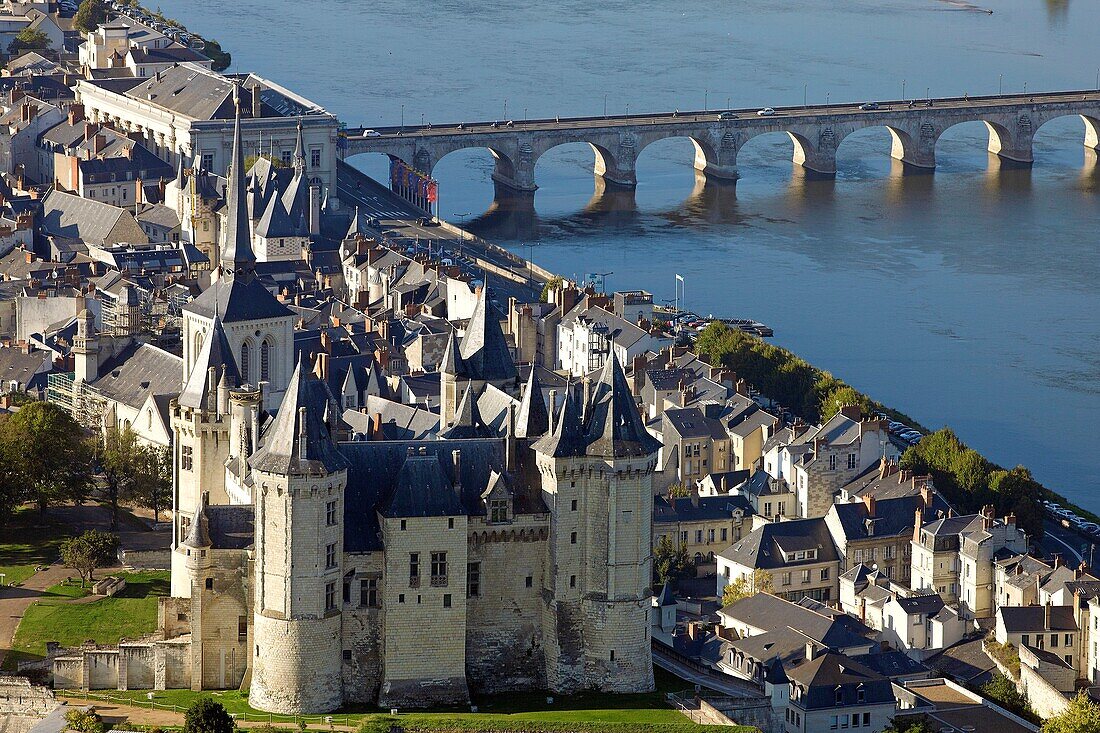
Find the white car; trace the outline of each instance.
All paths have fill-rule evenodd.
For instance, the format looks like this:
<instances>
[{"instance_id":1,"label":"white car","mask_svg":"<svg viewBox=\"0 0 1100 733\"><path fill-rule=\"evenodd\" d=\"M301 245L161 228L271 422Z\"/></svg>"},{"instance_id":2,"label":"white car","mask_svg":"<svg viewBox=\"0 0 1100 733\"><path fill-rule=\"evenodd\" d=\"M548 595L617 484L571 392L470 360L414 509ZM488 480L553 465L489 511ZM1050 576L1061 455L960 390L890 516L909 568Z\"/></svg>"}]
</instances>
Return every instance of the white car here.
<instances>
[{"instance_id":1,"label":"white car","mask_svg":"<svg viewBox=\"0 0 1100 733\"><path fill-rule=\"evenodd\" d=\"M767 107L757 111L757 116L773 116L777 113L773 108Z\"/></svg>"},{"instance_id":2,"label":"white car","mask_svg":"<svg viewBox=\"0 0 1100 733\"><path fill-rule=\"evenodd\" d=\"M363 132L364 137L380 137L382 134L372 129L368 129Z\"/></svg>"}]
</instances>

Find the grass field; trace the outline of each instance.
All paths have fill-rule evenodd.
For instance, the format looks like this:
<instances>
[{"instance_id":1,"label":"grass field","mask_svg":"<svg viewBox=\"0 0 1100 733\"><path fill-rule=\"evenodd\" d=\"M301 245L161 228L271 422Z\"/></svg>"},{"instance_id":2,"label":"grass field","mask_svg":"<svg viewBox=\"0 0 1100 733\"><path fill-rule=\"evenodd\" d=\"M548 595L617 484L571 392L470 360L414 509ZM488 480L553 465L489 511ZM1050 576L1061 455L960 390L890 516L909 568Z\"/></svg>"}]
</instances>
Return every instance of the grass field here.
<instances>
[{"instance_id":1,"label":"grass field","mask_svg":"<svg viewBox=\"0 0 1100 733\"><path fill-rule=\"evenodd\" d=\"M718 731L718 726L697 726L666 704L665 692L689 689L691 684L657 668L655 674L657 690L652 693L625 695L586 693L564 697L556 696L553 703L548 704L546 694L525 692L475 698L477 714L463 708L402 714L395 718L371 708L349 708L333 714L335 724L363 725L363 733L388 733L392 724L398 724L408 731L519 731L534 733L545 731L574 731L578 733L600 733L607 731L643 730L668 733ZM153 701L159 706L173 706L183 711L202 696L209 695L242 720L263 721L270 719L272 724L290 729L295 717L269 715L248 706L246 691L196 692L188 690L155 691ZM140 705L148 704L145 691L110 692L112 700L129 699ZM752 727L719 728L727 733L755 731Z\"/></svg>"},{"instance_id":2,"label":"grass field","mask_svg":"<svg viewBox=\"0 0 1100 733\"><path fill-rule=\"evenodd\" d=\"M15 511L4 528L3 539L0 543L0 572L6 572L5 568L22 567L30 567L24 578L33 572L34 565L48 565L58 559L60 543L69 535L68 528L60 523L47 520L43 523L36 508L24 506ZM5 584L11 584L11 576L5 580Z\"/></svg>"},{"instance_id":3,"label":"grass field","mask_svg":"<svg viewBox=\"0 0 1100 733\"><path fill-rule=\"evenodd\" d=\"M122 638L134 638L154 631L156 626L158 598L169 592L169 572L123 573L127 583L126 588L116 596L81 604L73 604L68 600L79 587L54 586L50 591L60 590L56 597L38 601L28 608L16 632L13 648L24 659L42 658L45 654L46 641L56 641L65 646L77 645L89 639L102 644L115 644Z\"/></svg>"},{"instance_id":4,"label":"grass field","mask_svg":"<svg viewBox=\"0 0 1100 733\"><path fill-rule=\"evenodd\" d=\"M81 598L91 594L91 582L84 587L82 587L77 579L70 583L62 583L51 586L44 591L45 595L64 598Z\"/></svg>"}]
</instances>

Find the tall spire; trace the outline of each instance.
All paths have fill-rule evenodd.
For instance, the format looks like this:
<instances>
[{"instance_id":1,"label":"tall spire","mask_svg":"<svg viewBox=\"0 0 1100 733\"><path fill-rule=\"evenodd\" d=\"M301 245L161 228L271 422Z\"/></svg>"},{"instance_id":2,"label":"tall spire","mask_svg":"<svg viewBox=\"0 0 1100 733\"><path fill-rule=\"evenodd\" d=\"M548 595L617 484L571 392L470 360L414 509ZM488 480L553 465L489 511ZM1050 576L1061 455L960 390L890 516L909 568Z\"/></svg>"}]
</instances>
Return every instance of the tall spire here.
<instances>
[{"instance_id":1,"label":"tall spire","mask_svg":"<svg viewBox=\"0 0 1100 733\"><path fill-rule=\"evenodd\" d=\"M250 221L247 208L244 162L241 127L240 92L239 84L234 84L234 107L235 111L232 159L228 175L225 237L223 246L222 265L226 274L233 273L248 276L253 275L256 260L251 243Z\"/></svg>"},{"instance_id":2,"label":"tall spire","mask_svg":"<svg viewBox=\"0 0 1100 733\"><path fill-rule=\"evenodd\" d=\"M301 118L297 120L296 141L296 145L292 161L293 167L300 172L305 170L306 165L304 150L303 127Z\"/></svg>"}]
</instances>

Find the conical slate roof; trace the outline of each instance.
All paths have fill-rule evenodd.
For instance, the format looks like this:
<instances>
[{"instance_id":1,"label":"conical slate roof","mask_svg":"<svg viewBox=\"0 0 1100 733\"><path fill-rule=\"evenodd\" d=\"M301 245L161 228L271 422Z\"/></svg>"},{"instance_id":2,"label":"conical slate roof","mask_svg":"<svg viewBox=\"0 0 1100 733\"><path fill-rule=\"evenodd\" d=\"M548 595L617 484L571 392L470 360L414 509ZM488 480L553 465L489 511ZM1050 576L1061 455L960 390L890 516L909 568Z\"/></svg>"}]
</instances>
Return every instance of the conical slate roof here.
<instances>
[{"instance_id":1,"label":"conical slate roof","mask_svg":"<svg viewBox=\"0 0 1100 733\"><path fill-rule=\"evenodd\" d=\"M522 438L533 439L546 433L549 426L549 415L543 398L541 385L537 377L537 368L532 365L516 419L516 438Z\"/></svg>"},{"instance_id":2,"label":"conical slate roof","mask_svg":"<svg viewBox=\"0 0 1100 733\"><path fill-rule=\"evenodd\" d=\"M211 383L209 373L211 367L216 368L215 379L224 378L229 386L238 386L241 382L240 372L220 319L215 316L212 328L203 343L193 368L179 397L179 404L194 409L200 409L207 406L210 393L217 389L217 382Z\"/></svg>"},{"instance_id":3,"label":"conical slate roof","mask_svg":"<svg viewBox=\"0 0 1100 733\"><path fill-rule=\"evenodd\" d=\"M367 234L366 224L360 213L359 207L356 206L350 222L349 227L343 239L352 239L361 234Z\"/></svg>"},{"instance_id":4,"label":"conical slate roof","mask_svg":"<svg viewBox=\"0 0 1100 733\"><path fill-rule=\"evenodd\" d=\"M228 273L251 274L254 270L256 259L251 244L250 222L247 207L243 148L241 136L241 117L238 91L235 86L234 97L235 113L232 160L229 172L226 190L226 227L222 260L223 269Z\"/></svg>"},{"instance_id":5,"label":"conical slate roof","mask_svg":"<svg viewBox=\"0 0 1100 733\"><path fill-rule=\"evenodd\" d=\"M492 430L486 426L478 407L477 400L473 393L471 386L468 382L466 388L456 412L453 424L444 432L442 437L449 439L456 439L486 437L492 437L494 434Z\"/></svg>"},{"instance_id":6,"label":"conical slate roof","mask_svg":"<svg viewBox=\"0 0 1100 733\"><path fill-rule=\"evenodd\" d=\"M670 583L667 579L657 599L657 605L662 607L672 605L676 605L677 602Z\"/></svg>"},{"instance_id":7,"label":"conical slate roof","mask_svg":"<svg viewBox=\"0 0 1100 733\"><path fill-rule=\"evenodd\" d=\"M460 353L460 347L454 332L455 331L451 331L443 358L440 363L439 372L448 374L465 376L466 372L465 364Z\"/></svg>"},{"instance_id":8,"label":"conical slate roof","mask_svg":"<svg viewBox=\"0 0 1100 733\"><path fill-rule=\"evenodd\" d=\"M591 455L612 458L645 456L659 451L660 443L647 432L642 422L638 408L616 355L612 350L592 394L591 403L586 411L585 433L587 442L587 453Z\"/></svg>"},{"instance_id":9,"label":"conical slate roof","mask_svg":"<svg viewBox=\"0 0 1100 733\"><path fill-rule=\"evenodd\" d=\"M195 511L192 521L189 527L188 533L182 542L182 545L193 548L207 548L212 547L212 543L209 530L209 520L205 511L206 506L204 501L200 500L199 504Z\"/></svg>"},{"instance_id":10,"label":"conical slate roof","mask_svg":"<svg viewBox=\"0 0 1100 733\"><path fill-rule=\"evenodd\" d=\"M290 381L277 415L263 437L263 445L252 457L249 462L253 469L278 474L326 474L345 469L348 465L339 452L325 420L326 411L333 397L325 382L309 378L309 371L300 360Z\"/></svg>"},{"instance_id":11,"label":"conical slate roof","mask_svg":"<svg viewBox=\"0 0 1100 733\"><path fill-rule=\"evenodd\" d=\"M535 443L533 447L538 452L545 455L558 458L584 456L586 447L586 443L579 409L573 397L571 390L567 390L565 401L555 425L554 432L546 434Z\"/></svg>"},{"instance_id":12,"label":"conical slate roof","mask_svg":"<svg viewBox=\"0 0 1100 733\"><path fill-rule=\"evenodd\" d=\"M514 379L517 372L500 325L499 314L488 300L485 289L482 289L460 346L459 351L470 377L482 380Z\"/></svg>"}]
</instances>

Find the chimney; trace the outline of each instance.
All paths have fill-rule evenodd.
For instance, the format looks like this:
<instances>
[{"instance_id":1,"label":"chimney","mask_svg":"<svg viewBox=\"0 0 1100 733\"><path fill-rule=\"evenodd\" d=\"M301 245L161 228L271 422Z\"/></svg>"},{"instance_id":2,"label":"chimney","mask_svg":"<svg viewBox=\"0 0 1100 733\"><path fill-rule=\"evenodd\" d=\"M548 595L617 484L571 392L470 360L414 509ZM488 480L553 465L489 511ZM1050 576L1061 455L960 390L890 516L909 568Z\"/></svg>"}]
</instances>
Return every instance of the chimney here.
<instances>
[{"instance_id":1,"label":"chimney","mask_svg":"<svg viewBox=\"0 0 1100 733\"><path fill-rule=\"evenodd\" d=\"M76 126L77 123L84 120L85 107L79 103L74 103L70 105L68 118L70 126Z\"/></svg>"},{"instance_id":2,"label":"chimney","mask_svg":"<svg viewBox=\"0 0 1100 733\"><path fill-rule=\"evenodd\" d=\"M861 418L861 408L857 405L846 405L841 407L840 412L842 415L850 419L858 422Z\"/></svg>"},{"instance_id":3,"label":"chimney","mask_svg":"<svg viewBox=\"0 0 1100 733\"><path fill-rule=\"evenodd\" d=\"M889 468L889 463L886 457L884 456L880 459L879 472L879 479L881 480L887 477L890 473Z\"/></svg>"},{"instance_id":4,"label":"chimney","mask_svg":"<svg viewBox=\"0 0 1100 733\"><path fill-rule=\"evenodd\" d=\"M548 416L549 422L548 429L548 433L553 434L554 432L554 422L556 415L556 407L557 395L558 393L556 389L551 389L549 392L549 407Z\"/></svg>"},{"instance_id":5,"label":"chimney","mask_svg":"<svg viewBox=\"0 0 1100 733\"><path fill-rule=\"evenodd\" d=\"M452 451L453 485L457 494L461 495L461 450L456 449Z\"/></svg>"},{"instance_id":6,"label":"chimney","mask_svg":"<svg viewBox=\"0 0 1100 733\"><path fill-rule=\"evenodd\" d=\"M103 134L97 134L93 137L92 144L92 154L98 157L106 147L106 136Z\"/></svg>"},{"instance_id":7,"label":"chimney","mask_svg":"<svg viewBox=\"0 0 1100 733\"><path fill-rule=\"evenodd\" d=\"M371 438L377 440L382 440L382 412L376 412L372 415L371 422Z\"/></svg>"},{"instance_id":8,"label":"chimney","mask_svg":"<svg viewBox=\"0 0 1100 733\"><path fill-rule=\"evenodd\" d=\"M1052 604L1048 601L1044 607L1044 629L1049 631L1051 628Z\"/></svg>"},{"instance_id":9,"label":"chimney","mask_svg":"<svg viewBox=\"0 0 1100 733\"><path fill-rule=\"evenodd\" d=\"M920 491L921 501L924 508L927 509L931 508L934 496L934 492L930 482L926 481L921 487Z\"/></svg>"},{"instance_id":10,"label":"chimney","mask_svg":"<svg viewBox=\"0 0 1100 733\"><path fill-rule=\"evenodd\" d=\"M83 126L84 130L84 142L92 141L91 140L98 130L99 126L94 124L89 121L85 121Z\"/></svg>"},{"instance_id":11,"label":"chimney","mask_svg":"<svg viewBox=\"0 0 1100 733\"><path fill-rule=\"evenodd\" d=\"M509 473L515 471L516 453L516 442L515 438L516 426L516 406L514 402L510 402L508 408L507 425L507 429L505 437L505 471Z\"/></svg>"},{"instance_id":12,"label":"chimney","mask_svg":"<svg viewBox=\"0 0 1100 733\"><path fill-rule=\"evenodd\" d=\"M260 87L257 85L251 89L251 117L258 119L261 117L261 110Z\"/></svg>"},{"instance_id":13,"label":"chimney","mask_svg":"<svg viewBox=\"0 0 1100 733\"><path fill-rule=\"evenodd\" d=\"M922 509L918 507L914 512L914 518L913 541L919 543L920 541L920 532L923 521L923 516Z\"/></svg>"},{"instance_id":14,"label":"chimney","mask_svg":"<svg viewBox=\"0 0 1100 733\"><path fill-rule=\"evenodd\" d=\"M305 460L307 453L307 446L308 442L307 435L307 407L300 407L298 411L299 441L299 460Z\"/></svg>"},{"instance_id":15,"label":"chimney","mask_svg":"<svg viewBox=\"0 0 1100 733\"><path fill-rule=\"evenodd\" d=\"M811 640L807 640L805 647L805 657L807 662L815 659L817 650L816 643Z\"/></svg>"},{"instance_id":16,"label":"chimney","mask_svg":"<svg viewBox=\"0 0 1100 733\"><path fill-rule=\"evenodd\" d=\"M319 378L327 381L329 369L329 354L325 352L318 353Z\"/></svg>"},{"instance_id":17,"label":"chimney","mask_svg":"<svg viewBox=\"0 0 1100 733\"><path fill-rule=\"evenodd\" d=\"M582 420L587 419L590 410L591 388L591 378L585 376L582 383L583 393Z\"/></svg>"},{"instance_id":18,"label":"chimney","mask_svg":"<svg viewBox=\"0 0 1100 733\"><path fill-rule=\"evenodd\" d=\"M1063 563L1062 557L1060 553L1055 553L1053 556L1053 568L1056 569L1061 567Z\"/></svg>"},{"instance_id":19,"label":"chimney","mask_svg":"<svg viewBox=\"0 0 1100 733\"><path fill-rule=\"evenodd\" d=\"M314 179L309 186L309 221L308 223L310 235L315 236L320 235L321 221L322 195L320 183L318 179Z\"/></svg>"},{"instance_id":20,"label":"chimney","mask_svg":"<svg viewBox=\"0 0 1100 733\"><path fill-rule=\"evenodd\" d=\"M867 494L863 498L869 518L876 518L876 499L873 495Z\"/></svg>"},{"instance_id":21,"label":"chimney","mask_svg":"<svg viewBox=\"0 0 1100 733\"><path fill-rule=\"evenodd\" d=\"M1014 513L1009 513L1005 518L1005 524L1014 528L1016 524L1016 517Z\"/></svg>"},{"instance_id":22,"label":"chimney","mask_svg":"<svg viewBox=\"0 0 1100 733\"><path fill-rule=\"evenodd\" d=\"M720 493L724 494L728 494L727 481L727 477L725 473L722 473L720 480Z\"/></svg>"}]
</instances>

